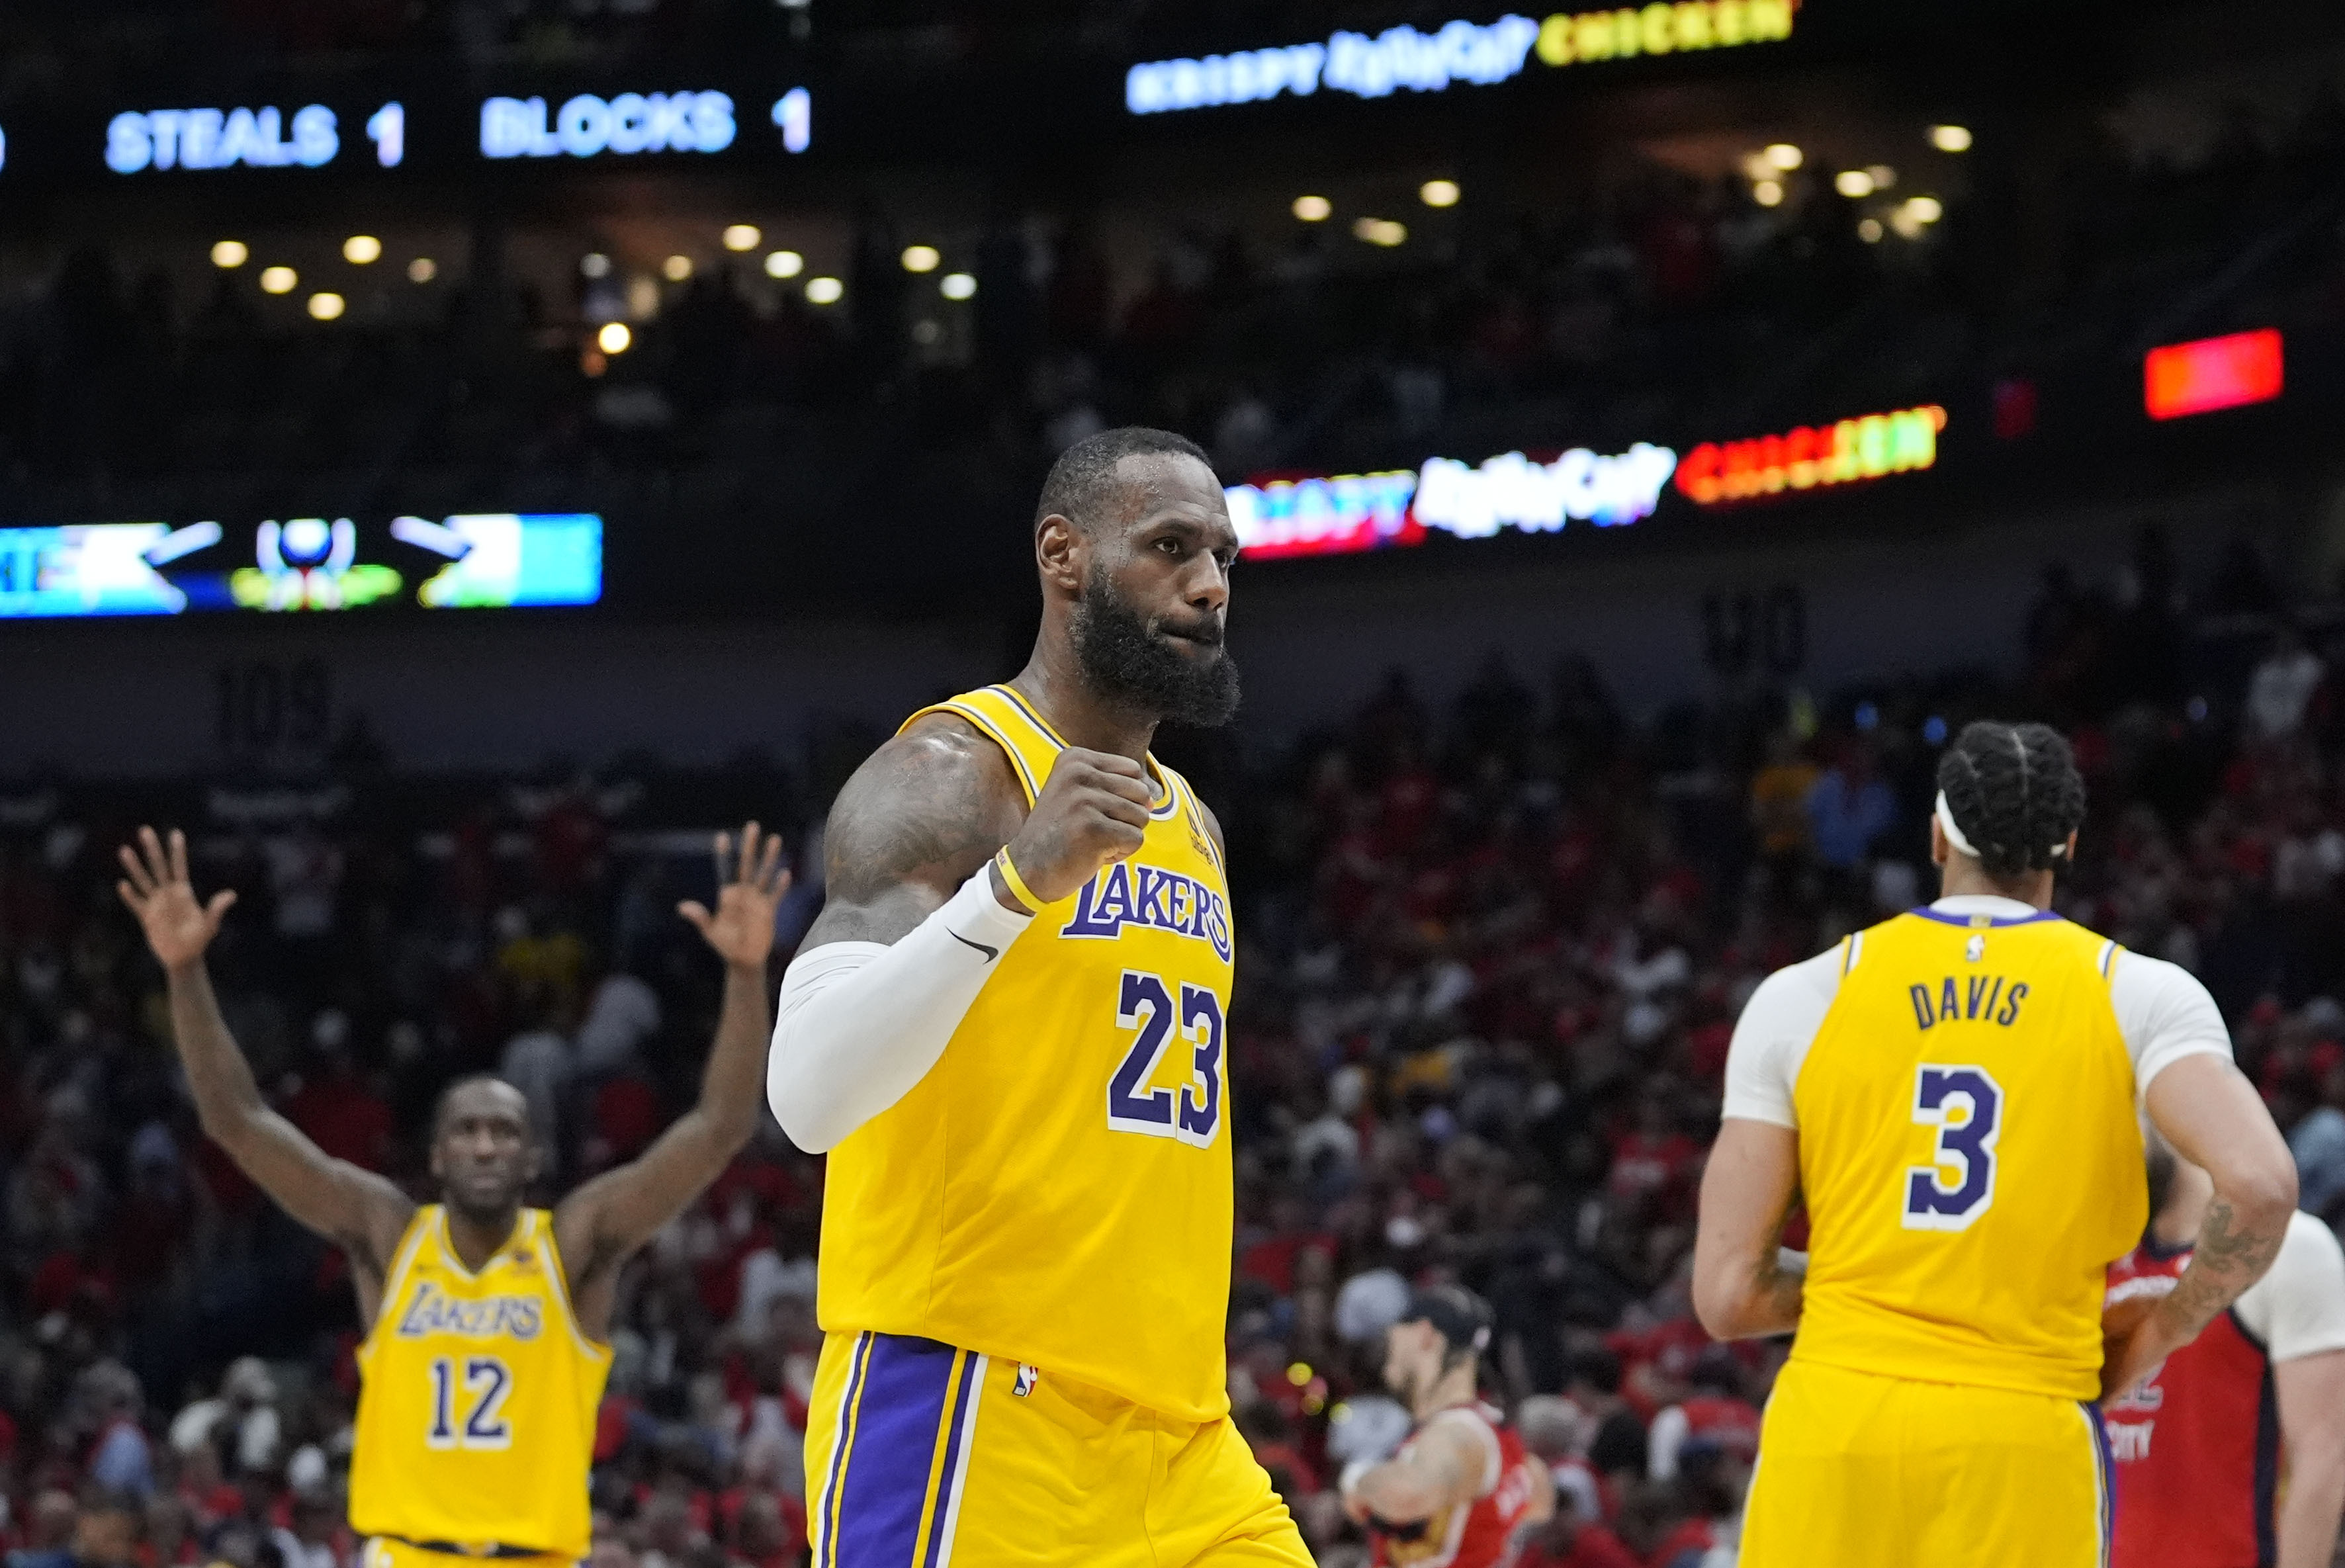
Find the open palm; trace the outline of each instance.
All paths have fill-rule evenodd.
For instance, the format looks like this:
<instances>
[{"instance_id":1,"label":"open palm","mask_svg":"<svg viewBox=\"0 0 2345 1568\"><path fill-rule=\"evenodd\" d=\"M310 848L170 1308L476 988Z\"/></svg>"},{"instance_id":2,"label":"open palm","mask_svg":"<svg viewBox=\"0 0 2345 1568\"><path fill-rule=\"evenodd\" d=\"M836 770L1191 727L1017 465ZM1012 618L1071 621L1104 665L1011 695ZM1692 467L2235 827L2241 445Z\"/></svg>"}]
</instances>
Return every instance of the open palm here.
<instances>
[{"instance_id":1,"label":"open palm","mask_svg":"<svg viewBox=\"0 0 2345 1568\"><path fill-rule=\"evenodd\" d=\"M757 823L750 822L741 832L737 862L732 859L732 835L716 835L715 850L718 892L715 914L695 901L682 902L677 908L727 964L743 967L762 967L771 951L777 905L791 882L790 873L781 865L782 840L778 835L763 834Z\"/></svg>"},{"instance_id":2,"label":"open palm","mask_svg":"<svg viewBox=\"0 0 2345 1568\"><path fill-rule=\"evenodd\" d=\"M117 882L117 892L139 921L149 946L165 967L177 969L198 959L218 931L224 915L238 898L233 890L217 892L208 904L198 901L189 878L185 835L176 828L169 834L168 848L151 827L139 828L137 849L127 845L117 850L127 875Z\"/></svg>"}]
</instances>

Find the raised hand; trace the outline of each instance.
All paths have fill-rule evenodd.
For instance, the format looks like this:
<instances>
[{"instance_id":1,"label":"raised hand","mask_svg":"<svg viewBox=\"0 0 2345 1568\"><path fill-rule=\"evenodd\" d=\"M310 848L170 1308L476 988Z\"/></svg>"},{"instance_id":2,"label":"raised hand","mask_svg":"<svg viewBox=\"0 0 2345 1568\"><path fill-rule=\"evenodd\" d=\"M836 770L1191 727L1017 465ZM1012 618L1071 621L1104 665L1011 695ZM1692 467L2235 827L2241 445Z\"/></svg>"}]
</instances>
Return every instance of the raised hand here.
<instances>
[{"instance_id":1,"label":"raised hand","mask_svg":"<svg viewBox=\"0 0 2345 1568\"><path fill-rule=\"evenodd\" d=\"M783 845L779 835L764 835L754 820L741 833L737 863L732 860L733 835L719 832L714 845L718 896L715 914L695 900L679 904L678 910L729 966L762 968L771 952L777 905L791 882L791 874L779 864Z\"/></svg>"},{"instance_id":2,"label":"raised hand","mask_svg":"<svg viewBox=\"0 0 2345 1568\"><path fill-rule=\"evenodd\" d=\"M168 849L152 827L143 825L138 832L139 846L121 845L117 852L127 875L117 881L117 892L139 921L148 945L167 970L177 970L197 962L218 931L223 916L239 896L233 890L220 890L207 903L198 902L189 878L185 835L176 828L169 833Z\"/></svg>"},{"instance_id":3,"label":"raised hand","mask_svg":"<svg viewBox=\"0 0 2345 1568\"><path fill-rule=\"evenodd\" d=\"M1046 903L1054 903L1077 892L1102 865L1135 853L1143 840L1152 793L1142 765L1126 756L1071 747L1061 749L1024 825L1009 845L1010 858L1031 893Z\"/></svg>"}]
</instances>

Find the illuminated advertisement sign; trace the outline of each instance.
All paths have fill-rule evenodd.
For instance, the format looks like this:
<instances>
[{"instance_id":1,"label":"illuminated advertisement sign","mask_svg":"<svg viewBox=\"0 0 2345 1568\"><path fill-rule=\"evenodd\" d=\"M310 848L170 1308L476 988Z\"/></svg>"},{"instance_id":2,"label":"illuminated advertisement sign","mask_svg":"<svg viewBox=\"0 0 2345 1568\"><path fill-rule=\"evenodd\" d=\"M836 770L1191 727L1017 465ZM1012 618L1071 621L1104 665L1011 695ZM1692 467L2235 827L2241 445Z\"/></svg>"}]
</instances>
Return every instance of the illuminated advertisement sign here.
<instances>
[{"instance_id":1,"label":"illuminated advertisement sign","mask_svg":"<svg viewBox=\"0 0 2345 1568\"><path fill-rule=\"evenodd\" d=\"M2145 359L2145 403L2151 419L2167 420L2276 400L2283 390L2283 339L2279 329L2268 329L2152 349Z\"/></svg>"},{"instance_id":2,"label":"illuminated advertisement sign","mask_svg":"<svg viewBox=\"0 0 2345 1568\"><path fill-rule=\"evenodd\" d=\"M1936 440L1947 420L1944 408L1933 405L1842 420L1831 425L1798 428L1787 433L1694 447L1676 470L1676 487L1694 502L1709 505L1877 478L1891 473L1928 469L1936 461Z\"/></svg>"},{"instance_id":3,"label":"illuminated advertisement sign","mask_svg":"<svg viewBox=\"0 0 2345 1568\"><path fill-rule=\"evenodd\" d=\"M1608 457L1577 447L1545 463L1516 451L1487 459L1477 467L1447 458L1430 458L1420 470L1327 477L1280 478L1224 489L1228 510L1244 553L1251 558L1342 553L1421 543L1430 530L1467 539L1486 538L1508 526L1526 532L1555 531L1574 520L1617 527L1650 515L1678 460L1670 449L1638 442L1628 452Z\"/></svg>"},{"instance_id":4,"label":"illuminated advertisement sign","mask_svg":"<svg viewBox=\"0 0 2345 1568\"><path fill-rule=\"evenodd\" d=\"M232 532L211 520L176 527L164 521L0 528L0 618L157 615L232 611L340 611L402 602L431 609L591 604L602 596L602 520L594 514L454 514L436 522L411 515L395 518L378 531L347 518L270 520Z\"/></svg>"},{"instance_id":5,"label":"illuminated advertisement sign","mask_svg":"<svg viewBox=\"0 0 2345 1568\"><path fill-rule=\"evenodd\" d=\"M1339 30L1324 43L1308 43L1133 65L1126 74L1126 106L1131 114L1143 115L1313 95L1322 87L1365 98L1385 97L1398 90L1441 92L1455 83L1488 86L1518 76L1529 56L1551 66L1700 51L1789 38L1797 0L1659 0L1645 6L1548 15L1542 23L1514 14L1485 25L1457 19L1428 35L1404 24L1374 35Z\"/></svg>"}]
</instances>

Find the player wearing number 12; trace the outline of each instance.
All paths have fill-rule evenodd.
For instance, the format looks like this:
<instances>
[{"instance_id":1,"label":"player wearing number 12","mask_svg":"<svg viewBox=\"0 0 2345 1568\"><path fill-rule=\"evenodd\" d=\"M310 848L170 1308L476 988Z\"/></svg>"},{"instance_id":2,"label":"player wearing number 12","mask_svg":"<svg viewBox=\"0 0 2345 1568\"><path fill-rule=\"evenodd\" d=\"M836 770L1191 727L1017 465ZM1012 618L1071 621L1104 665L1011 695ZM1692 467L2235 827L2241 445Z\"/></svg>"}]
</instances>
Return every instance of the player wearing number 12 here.
<instances>
[{"instance_id":1,"label":"player wearing number 12","mask_svg":"<svg viewBox=\"0 0 2345 1568\"><path fill-rule=\"evenodd\" d=\"M2092 1568L2107 1561L2111 1503L2107 1447L2095 1401L2129 1389L2269 1268L2295 1203L2294 1167L2258 1095L2232 1065L2224 1024L2203 986L2175 966L2140 956L2051 912L2055 866L2073 859L2085 792L2065 741L2042 724L1971 723L1942 757L1931 840L1944 895L1771 976L1752 996L1730 1046L1723 1124L1704 1178L1692 1289L1702 1323L1719 1338L1796 1332L1766 1412L1741 1546L1744 1568ZM2187 1276L2147 1316L2104 1330L2101 1292L2106 1265L2134 1249L2146 1220L2140 1111L2215 1179L2208 1231ZM1803 1270L1778 1247L1795 1194L1804 1198L1812 1239Z\"/></svg>"},{"instance_id":2,"label":"player wearing number 12","mask_svg":"<svg viewBox=\"0 0 2345 1568\"><path fill-rule=\"evenodd\" d=\"M805 1148L828 1151L817 1310L825 1332L806 1445L815 1568L969 1568L1008 1563L1112 1568L1310 1562L1293 1522L1228 1417L1223 1349L1233 1223L1225 1031L1234 949L1219 826L1185 782L1148 750L1161 719L1220 723L1236 704L1236 673L1221 645L1236 540L1212 469L1193 443L1165 432L1122 429L1093 437L1063 453L1045 482L1034 534L1044 613L1032 660L1016 678L920 711L848 782L829 816L827 905L784 979L768 1086L782 1127Z\"/></svg>"},{"instance_id":3,"label":"player wearing number 12","mask_svg":"<svg viewBox=\"0 0 2345 1568\"><path fill-rule=\"evenodd\" d=\"M737 875L728 875L730 835L716 835L718 907L680 906L727 966L723 1007L698 1104L634 1161L585 1181L549 1212L521 1204L543 1161L522 1093L492 1077L461 1078L443 1090L431 1126L431 1164L442 1201L421 1207L384 1177L330 1156L264 1102L215 1002L202 958L235 895L198 901L189 880L184 835L142 830L140 850L122 849L122 892L167 974L174 1036L205 1130L289 1214L346 1251L368 1332L357 1353L362 1383L354 1429L349 1515L366 1543L366 1568L452 1568L481 1556L569 1564L591 1550L588 1488L596 1413L611 1357L606 1340L618 1270L628 1256L714 1179L755 1131L757 1075L766 1027L766 969L780 890L779 844L749 824L741 837Z\"/></svg>"}]
</instances>

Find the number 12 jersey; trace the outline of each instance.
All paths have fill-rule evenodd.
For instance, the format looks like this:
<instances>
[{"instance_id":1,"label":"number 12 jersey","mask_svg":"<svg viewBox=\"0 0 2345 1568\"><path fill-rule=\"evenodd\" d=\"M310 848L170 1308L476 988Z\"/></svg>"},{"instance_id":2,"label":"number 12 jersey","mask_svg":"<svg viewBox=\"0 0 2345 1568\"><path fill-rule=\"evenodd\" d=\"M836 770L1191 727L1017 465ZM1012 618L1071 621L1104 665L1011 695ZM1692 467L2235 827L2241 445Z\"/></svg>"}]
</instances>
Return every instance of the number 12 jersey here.
<instances>
[{"instance_id":1,"label":"number 12 jersey","mask_svg":"<svg viewBox=\"0 0 2345 1568\"><path fill-rule=\"evenodd\" d=\"M580 1559L592 1549L588 1490L597 1411L610 1363L610 1349L588 1340L576 1325L549 1213L523 1209L505 1244L476 1271L465 1268L450 1241L442 1206L428 1205L411 1219L387 1278L376 1320L357 1353L362 1382L355 1426L349 1513L358 1533L478 1552L496 1547Z\"/></svg>"}]
</instances>

